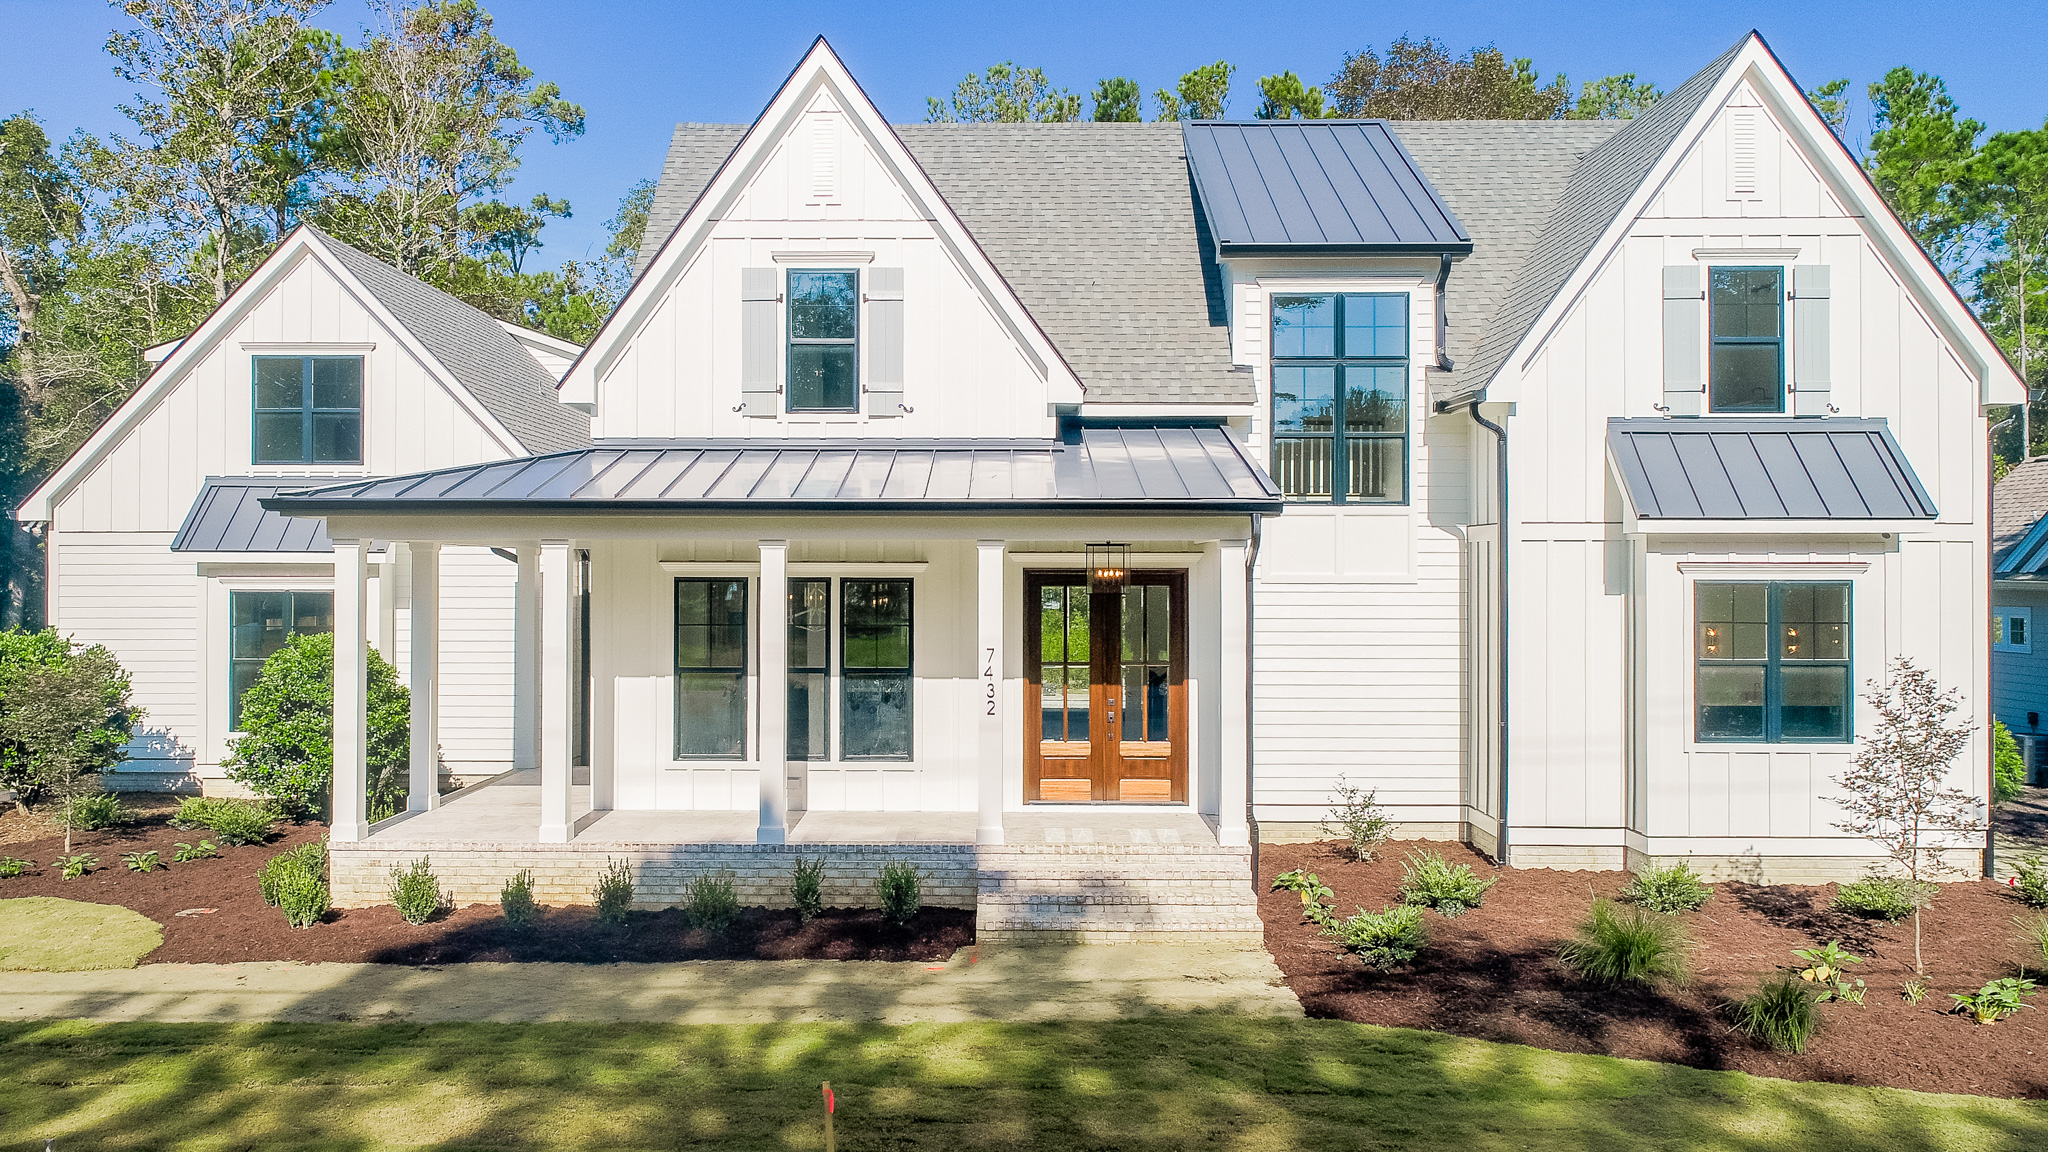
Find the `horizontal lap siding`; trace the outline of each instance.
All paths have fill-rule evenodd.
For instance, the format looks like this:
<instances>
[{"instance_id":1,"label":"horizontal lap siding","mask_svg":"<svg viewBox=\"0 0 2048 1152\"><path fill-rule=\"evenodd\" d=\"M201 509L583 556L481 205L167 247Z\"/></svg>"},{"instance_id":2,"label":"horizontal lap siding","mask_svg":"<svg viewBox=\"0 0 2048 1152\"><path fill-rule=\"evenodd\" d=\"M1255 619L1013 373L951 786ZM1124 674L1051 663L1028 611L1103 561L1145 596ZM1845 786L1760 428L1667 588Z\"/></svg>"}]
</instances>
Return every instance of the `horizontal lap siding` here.
<instances>
[{"instance_id":1,"label":"horizontal lap siding","mask_svg":"<svg viewBox=\"0 0 2048 1152\"><path fill-rule=\"evenodd\" d=\"M51 560L55 576L51 624L79 643L107 645L131 676L133 701L145 710L127 767L138 771L188 768L200 738L200 710L202 706L201 581L191 560L169 552L170 533L64 533L54 543Z\"/></svg>"}]
</instances>

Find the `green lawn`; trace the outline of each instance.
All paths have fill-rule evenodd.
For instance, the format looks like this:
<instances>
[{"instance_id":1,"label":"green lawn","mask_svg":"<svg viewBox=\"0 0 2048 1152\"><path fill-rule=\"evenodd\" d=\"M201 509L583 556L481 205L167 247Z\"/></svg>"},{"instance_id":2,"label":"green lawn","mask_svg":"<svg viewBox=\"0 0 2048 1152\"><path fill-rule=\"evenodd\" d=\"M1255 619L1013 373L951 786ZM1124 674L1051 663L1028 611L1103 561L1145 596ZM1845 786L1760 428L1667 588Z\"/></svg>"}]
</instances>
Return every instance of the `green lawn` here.
<instances>
[{"instance_id":1,"label":"green lawn","mask_svg":"<svg viewBox=\"0 0 2048 1152\"><path fill-rule=\"evenodd\" d=\"M830 1078L838 1092L840 1149L1359 1149L1529 1152L1546 1149L1843 1152L1865 1149L1995 1152L2048 1148L2048 1105L1785 1082L1333 1022L1198 1016L1096 1024L879 1026L279 1025L0 1024L0 1147L33 1147L53 1135L60 1150L146 1148L821 1149L818 1082Z\"/></svg>"}]
</instances>

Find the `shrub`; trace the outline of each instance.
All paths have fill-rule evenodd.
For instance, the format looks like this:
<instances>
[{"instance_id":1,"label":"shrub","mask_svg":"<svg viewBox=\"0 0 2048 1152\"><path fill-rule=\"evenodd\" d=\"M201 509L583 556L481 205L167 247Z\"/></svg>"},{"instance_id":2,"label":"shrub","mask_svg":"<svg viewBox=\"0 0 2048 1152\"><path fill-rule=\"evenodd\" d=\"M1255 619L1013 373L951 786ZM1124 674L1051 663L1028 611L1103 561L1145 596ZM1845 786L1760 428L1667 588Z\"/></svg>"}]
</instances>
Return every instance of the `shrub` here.
<instances>
[{"instance_id":1,"label":"shrub","mask_svg":"<svg viewBox=\"0 0 2048 1152\"><path fill-rule=\"evenodd\" d=\"M1651 864L1635 876L1621 894L1623 899L1653 911L1670 914L1697 910L1711 898L1713 890L1683 861L1668 867Z\"/></svg>"},{"instance_id":2,"label":"shrub","mask_svg":"<svg viewBox=\"0 0 2048 1152\"><path fill-rule=\"evenodd\" d=\"M631 865L625 861L609 860L607 869L601 874L595 892L596 916L601 923L617 925L625 923L634 897L635 882Z\"/></svg>"},{"instance_id":3,"label":"shrub","mask_svg":"<svg viewBox=\"0 0 2048 1152\"><path fill-rule=\"evenodd\" d=\"M245 734L231 741L229 756L223 762L229 777L276 801L292 815L326 810L333 774L333 635L295 635L266 660L260 673L241 699L241 723ZM367 806L373 812L402 809L409 759L409 695L397 680L396 669L373 648L367 649L368 764L371 776Z\"/></svg>"},{"instance_id":4,"label":"shrub","mask_svg":"<svg viewBox=\"0 0 2048 1152\"><path fill-rule=\"evenodd\" d=\"M2027 769L2019 744L2002 721L1994 721L1994 803L2005 803L2023 796L2027 781Z\"/></svg>"},{"instance_id":5,"label":"shrub","mask_svg":"<svg viewBox=\"0 0 2048 1152\"><path fill-rule=\"evenodd\" d=\"M0 879L21 877L36 866L32 861L0 855Z\"/></svg>"},{"instance_id":6,"label":"shrub","mask_svg":"<svg viewBox=\"0 0 2048 1152\"><path fill-rule=\"evenodd\" d=\"M1375 913L1359 909L1356 915L1340 921L1332 917L1322 934L1336 941L1370 967L1386 970L1408 963L1427 945L1428 933L1422 910L1416 906L1396 905Z\"/></svg>"},{"instance_id":7,"label":"shrub","mask_svg":"<svg viewBox=\"0 0 2048 1152\"><path fill-rule=\"evenodd\" d=\"M417 925L425 923L442 907L446 900L435 876L431 871L429 858L421 857L405 870L395 866L391 869L390 897L406 923Z\"/></svg>"},{"instance_id":8,"label":"shrub","mask_svg":"<svg viewBox=\"0 0 2048 1152\"><path fill-rule=\"evenodd\" d=\"M1669 915L1641 907L1620 905L1604 899L1595 899L1589 919L1579 927L1577 936L1561 946L1559 954L1566 966L1585 979L1611 984L1652 982L1660 978L1681 979L1685 976L1685 954L1689 945L1678 922Z\"/></svg>"},{"instance_id":9,"label":"shrub","mask_svg":"<svg viewBox=\"0 0 2048 1152\"><path fill-rule=\"evenodd\" d=\"M1483 894L1497 882L1492 878L1480 880L1468 864L1451 865L1440 852L1427 851L1408 854L1400 887L1400 894L1403 904L1433 908L1445 917L1454 917L1481 905Z\"/></svg>"},{"instance_id":10,"label":"shrub","mask_svg":"<svg viewBox=\"0 0 2048 1152\"><path fill-rule=\"evenodd\" d=\"M2033 995L2036 987L2035 982L2026 978L2006 977L1987 982L1975 993L1950 995L1957 1004L1953 1011L1969 1015L1979 1024L1993 1024L2030 1006L2023 1002L2022 997Z\"/></svg>"},{"instance_id":11,"label":"shrub","mask_svg":"<svg viewBox=\"0 0 2048 1152\"><path fill-rule=\"evenodd\" d=\"M1908 878L1870 875L1839 888L1832 902L1832 908L1857 915L1896 922L1910 916L1915 908L1915 884ZM1933 899L1934 887L1930 884L1920 884L1918 890L1925 901Z\"/></svg>"},{"instance_id":12,"label":"shrub","mask_svg":"<svg viewBox=\"0 0 2048 1152\"><path fill-rule=\"evenodd\" d=\"M202 839L196 845L178 841L174 846L173 863L183 863L203 859L219 857L217 846L210 841Z\"/></svg>"},{"instance_id":13,"label":"shrub","mask_svg":"<svg viewBox=\"0 0 2048 1152\"><path fill-rule=\"evenodd\" d=\"M798 915L801 924L819 915L823 909L822 891L823 859L810 862L798 856L795 863L791 887L792 905Z\"/></svg>"},{"instance_id":14,"label":"shrub","mask_svg":"<svg viewBox=\"0 0 2048 1152\"><path fill-rule=\"evenodd\" d=\"M280 879L277 892L278 905L290 926L301 929L310 928L324 917L331 906L329 890L325 882L313 873L301 868L288 871Z\"/></svg>"},{"instance_id":15,"label":"shrub","mask_svg":"<svg viewBox=\"0 0 2048 1152\"><path fill-rule=\"evenodd\" d=\"M508 927L520 932L528 931L540 920L542 913L541 907L533 898L533 878L530 870L522 870L506 882L501 889L501 912Z\"/></svg>"},{"instance_id":16,"label":"shrub","mask_svg":"<svg viewBox=\"0 0 2048 1152\"><path fill-rule=\"evenodd\" d=\"M1333 922L1333 911L1324 901L1334 897L1334 892L1320 881L1319 875L1298 868L1275 876L1272 886L1273 891L1284 890L1295 892L1302 900L1304 921L1326 926Z\"/></svg>"},{"instance_id":17,"label":"shrub","mask_svg":"<svg viewBox=\"0 0 2048 1152\"><path fill-rule=\"evenodd\" d=\"M11 790L23 811L47 798L68 799L97 789L98 776L119 762L142 712L131 701L128 674L104 646L79 647L49 628L38 632L0 630L0 790Z\"/></svg>"},{"instance_id":18,"label":"shrub","mask_svg":"<svg viewBox=\"0 0 2048 1152\"><path fill-rule=\"evenodd\" d=\"M889 861L883 866L876 882L878 905L884 919L899 926L907 925L921 908L921 875L913 865L905 861Z\"/></svg>"},{"instance_id":19,"label":"shrub","mask_svg":"<svg viewBox=\"0 0 2048 1152\"><path fill-rule=\"evenodd\" d=\"M1342 834L1353 860L1367 863L1391 836L1394 824L1383 807L1376 802L1376 790L1368 790L1349 785L1341 775L1332 789L1339 802L1331 808L1330 819L1322 823L1322 832Z\"/></svg>"},{"instance_id":20,"label":"shrub","mask_svg":"<svg viewBox=\"0 0 2048 1152\"><path fill-rule=\"evenodd\" d=\"M1820 947L1793 950L1793 955L1804 965L1797 972L1801 979L1817 985L1820 989L1815 1001L1822 1002L1833 999L1861 1005L1865 997L1865 982L1859 978L1850 981L1844 965L1864 963L1862 959L1843 950L1837 940Z\"/></svg>"},{"instance_id":21,"label":"shrub","mask_svg":"<svg viewBox=\"0 0 2048 1152\"><path fill-rule=\"evenodd\" d=\"M722 870L715 873L702 873L692 878L685 892L684 909L691 925L716 935L723 935L738 917L739 903L736 895L734 873Z\"/></svg>"},{"instance_id":22,"label":"shrub","mask_svg":"<svg viewBox=\"0 0 2048 1152\"><path fill-rule=\"evenodd\" d=\"M122 863L132 871L145 874L165 867L161 862L159 851L154 850L128 852L121 856Z\"/></svg>"},{"instance_id":23,"label":"shrub","mask_svg":"<svg viewBox=\"0 0 2048 1152\"><path fill-rule=\"evenodd\" d=\"M78 854L63 857L53 862L52 866L60 869L60 876L64 880L79 878L101 863L97 857L89 854Z\"/></svg>"},{"instance_id":24,"label":"shrub","mask_svg":"<svg viewBox=\"0 0 2048 1152\"><path fill-rule=\"evenodd\" d=\"M232 846L240 846L264 843L272 837L274 826L280 817L278 811L266 804L233 799L218 799L207 812L207 822L204 826L214 833L222 843Z\"/></svg>"},{"instance_id":25,"label":"shrub","mask_svg":"<svg viewBox=\"0 0 2048 1152\"><path fill-rule=\"evenodd\" d=\"M2036 916L2032 918L2013 917L2014 922L2019 931L2019 938L2023 944L2031 945L2030 951L2038 950L2042 956L2042 965L2048 968L2048 916Z\"/></svg>"},{"instance_id":26,"label":"shrub","mask_svg":"<svg viewBox=\"0 0 2048 1152\"><path fill-rule=\"evenodd\" d=\"M302 872L316 879L323 879L326 859L325 845L318 841L305 844L272 857L259 872L259 885L264 903L274 907L281 907L281 884L288 875Z\"/></svg>"},{"instance_id":27,"label":"shrub","mask_svg":"<svg viewBox=\"0 0 2048 1152\"><path fill-rule=\"evenodd\" d=\"M171 826L185 830L208 828L212 813L224 802L220 798L197 796L187 796L180 799L178 808L169 820Z\"/></svg>"},{"instance_id":28,"label":"shrub","mask_svg":"<svg viewBox=\"0 0 2048 1152\"><path fill-rule=\"evenodd\" d=\"M110 793L72 797L64 805L63 820L70 829L92 831L116 827L127 822L131 817L118 797Z\"/></svg>"},{"instance_id":29,"label":"shrub","mask_svg":"<svg viewBox=\"0 0 2048 1152\"><path fill-rule=\"evenodd\" d=\"M1747 1036L1781 1051L1804 1053L1819 1023L1814 993L1810 985L1789 972L1767 979L1756 992L1729 1006L1736 1028Z\"/></svg>"},{"instance_id":30,"label":"shrub","mask_svg":"<svg viewBox=\"0 0 2048 1152\"><path fill-rule=\"evenodd\" d=\"M2028 855L2021 858L2015 866L2015 874L2010 881L2011 891L2030 907L2039 908L2048 907L2048 864L2039 855Z\"/></svg>"}]
</instances>

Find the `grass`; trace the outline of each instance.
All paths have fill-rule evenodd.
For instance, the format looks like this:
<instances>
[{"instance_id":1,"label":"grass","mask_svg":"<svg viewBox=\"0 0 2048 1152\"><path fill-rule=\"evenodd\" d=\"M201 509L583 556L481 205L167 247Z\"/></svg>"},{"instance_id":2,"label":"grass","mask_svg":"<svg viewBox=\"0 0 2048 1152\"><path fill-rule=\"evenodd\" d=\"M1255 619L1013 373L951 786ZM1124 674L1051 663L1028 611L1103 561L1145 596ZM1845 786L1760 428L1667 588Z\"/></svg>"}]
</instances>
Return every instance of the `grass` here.
<instances>
[{"instance_id":1,"label":"grass","mask_svg":"<svg viewBox=\"0 0 2048 1152\"><path fill-rule=\"evenodd\" d=\"M1411 1152L1611 1152L2010 1152L2048 1146L2048 1105L1766 1079L1321 1020L1265 1020L1202 1015L1102 1023L913 1025L185 1025L0 1022L0 1147L29 1147L54 1136L60 1148L821 1149L820 1080L838 1092L837 1136L841 1149L1363 1149Z\"/></svg>"},{"instance_id":2,"label":"grass","mask_svg":"<svg viewBox=\"0 0 2048 1152\"><path fill-rule=\"evenodd\" d=\"M162 930L155 922L126 908L45 897L0 900L0 971L76 971L135 967L139 959L162 944Z\"/></svg>"}]
</instances>

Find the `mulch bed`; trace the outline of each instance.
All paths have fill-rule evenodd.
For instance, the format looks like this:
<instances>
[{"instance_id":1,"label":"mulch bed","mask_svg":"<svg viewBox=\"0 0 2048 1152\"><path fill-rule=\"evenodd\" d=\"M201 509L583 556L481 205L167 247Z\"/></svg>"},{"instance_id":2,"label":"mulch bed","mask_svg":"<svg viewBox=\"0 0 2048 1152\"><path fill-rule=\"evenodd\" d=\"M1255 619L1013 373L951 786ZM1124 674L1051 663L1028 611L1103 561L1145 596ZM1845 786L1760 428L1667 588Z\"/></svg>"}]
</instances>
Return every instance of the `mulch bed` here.
<instances>
[{"instance_id":1,"label":"mulch bed","mask_svg":"<svg viewBox=\"0 0 2048 1152\"><path fill-rule=\"evenodd\" d=\"M974 941L974 913L967 910L926 908L903 928L885 923L874 909L832 909L803 926L792 911L747 908L722 939L689 928L679 909L631 913L624 926L600 925L588 907L548 908L536 930L522 935L508 931L495 904L446 910L424 925L407 925L391 906L335 911L313 929L293 930L261 898L256 875L269 858L285 849L325 837L321 825L280 825L280 835L266 846L222 847L218 859L171 864L174 842L195 842L208 834L169 828L162 810L117 830L74 834L73 852L93 853L102 863L87 875L66 882L50 864L62 854L62 836L0 845L0 854L31 860L43 866L23 877L0 880L0 899L45 896L128 907L164 926L164 944L144 958L143 963L224 963L250 961L363 962L416 965L482 961L657 962L703 959L943 960ZM121 853L158 850L169 869L139 875L122 866ZM177 916L181 910L212 908L204 915Z\"/></svg>"},{"instance_id":2,"label":"mulch bed","mask_svg":"<svg viewBox=\"0 0 2048 1152\"><path fill-rule=\"evenodd\" d=\"M1930 990L1918 1006L1905 1003L1898 990L1912 972L1912 923L1887 924L1830 911L1834 887L1721 883L1705 907L1683 917L1696 948L1686 986L1615 990L1577 980L1558 963L1557 948L1586 916L1593 895L1614 896L1628 883L1627 873L1498 868L1457 843L1392 843L1371 864L1353 864L1327 843L1266 845L1260 849L1261 910L1268 948L1311 1016L1431 1030L1563 1051L1653 1060L1783 1078L2005 1097L2048 1098L2048 988L2026 1011L1990 1027L1948 1013L1950 992L1973 991L1988 979L2015 974L2027 955L2016 938L2013 916L2033 914L2000 885L1987 881L1948 884L1922 918ZM1296 893L1265 891L1278 873L1305 866L1335 891L1340 914L1395 903L1405 854L1431 848L1498 880L1479 908L1452 919L1426 912L1432 941L1410 967L1386 974L1371 970L1302 923ZM1865 962L1851 969L1869 985L1866 1005L1822 1003L1820 1029L1805 1055L1773 1053L1730 1028L1723 1006L1793 959L1790 950L1836 939Z\"/></svg>"}]
</instances>

